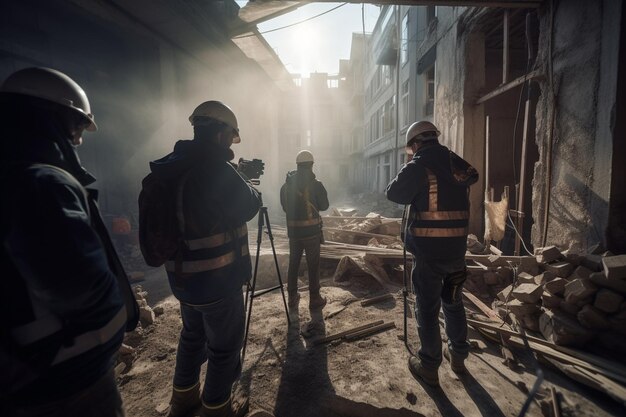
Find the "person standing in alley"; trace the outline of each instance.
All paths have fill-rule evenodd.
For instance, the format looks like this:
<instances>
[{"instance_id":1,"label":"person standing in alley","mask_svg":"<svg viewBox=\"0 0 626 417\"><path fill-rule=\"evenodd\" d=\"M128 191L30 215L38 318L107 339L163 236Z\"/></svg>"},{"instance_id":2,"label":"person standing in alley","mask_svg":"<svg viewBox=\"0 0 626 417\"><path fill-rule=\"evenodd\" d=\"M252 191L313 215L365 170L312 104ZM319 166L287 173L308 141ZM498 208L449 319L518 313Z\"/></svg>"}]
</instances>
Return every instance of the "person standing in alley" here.
<instances>
[{"instance_id":1,"label":"person standing in alley","mask_svg":"<svg viewBox=\"0 0 626 417\"><path fill-rule=\"evenodd\" d=\"M296 157L297 170L288 172L285 182L281 188L280 193L281 206L286 213L290 253L288 272L288 297L290 310L298 312L299 296L297 287L299 266L303 252L305 253L308 268L309 290L310 295L309 308L315 310L323 308L327 300L321 296L319 283L320 245L323 241L322 226L320 211L328 210L329 204L326 188L316 177L313 172L314 156L309 150L301 150Z\"/></svg>"},{"instance_id":2,"label":"person standing in alley","mask_svg":"<svg viewBox=\"0 0 626 417\"><path fill-rule=\"evenodd\" d=\"M112 244L96 204L96 190L84 188L96 180L82 166L76 152L84 131L95 131L96 127L88 98L82 88L65 74L53 69L36 67L23 69L13 73L0 85L0 180L3 197L0 206L0 253L2 321L0 343L0 415L17 417L68 416L123 417L124 411L112 367L126 331L134 330L140 313L125 272Z\"/></svg>"},{"instance_id":3,"label":"person standing in alley","mask_svg":"<svg viewBox=\"0 0 626 417\"><path fill-rule=\"evenodd\" d=\"M445 318L445 328L449 341L443 352L453 371L459 373L467 371L464 362L468 355L467 328L465 312L462 300L462 289L466 276L465 254L469 220L469 187L478 181L478 172L463 159L438 142L440 133L432 122L420 121L411 125L406 134L406 151L411 159L387 186L386 195L390 201L410 206L405 233L405 248L412 254L413 264L411 275L416 299L416 315L420 346L417 357L410 357L408 366L413 376L433 386L439 385L438 369L442 361L442 344L438 317L442 304Z\"/></svg>"},{"instance_id":4,"label":"person standing in alley","mask_svg":"<svg viewBox=\"0 0 626 417\"><path fill-rule=\"evenodd\" d=\"M182 417L201 406L200 416L244 416L248 410L248 399L243 395L230 395L233 385L240 375L242 367L240 352L243 344L245 315L242 288L252 275L246 223L256 215L261 205L259 193L251 184L242 178L230 161L235 157L230 145L241 142L236 116L229 107L218 101L208 101L198 105L189 118L194 130L194 140L180 140L175 144L173 152L160 159L150 163L151 173L144 180L140 203L140 238L146 261L151 264L150 254L158 258L158 249L168 245L158 245L164 234L155 228L159 221L159 212L150 214L161 200L167 200L171 208L171 218L167 219L180 228L180 235L173 239L174 250L163 260L173 294L179 301L183 325L178 346L169 417ZM202 391L200 387L200 368L206 361L207 369ZM162 199L158 194L167 188L169 183L171 192Z\"/></svg>"}]
</instances>

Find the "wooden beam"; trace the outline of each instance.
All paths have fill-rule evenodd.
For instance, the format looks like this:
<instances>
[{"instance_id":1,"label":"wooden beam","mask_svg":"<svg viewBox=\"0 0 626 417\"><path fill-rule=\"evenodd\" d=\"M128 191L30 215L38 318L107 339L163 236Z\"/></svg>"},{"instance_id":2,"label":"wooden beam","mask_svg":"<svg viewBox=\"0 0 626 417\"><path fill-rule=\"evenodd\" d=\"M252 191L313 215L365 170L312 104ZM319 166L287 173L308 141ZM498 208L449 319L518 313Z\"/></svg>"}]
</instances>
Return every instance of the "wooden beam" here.
<instances>
[{"instance_id":1,"label":"wooden beam","mask_svg":"<svg viewBox=\"0 0 626 417\"><path fill-rule=\"evenodd\" d=\"M476 101L476 104L480 104L484 102L500 95L522 84L528 80L536 80L541 79L544 77L543 73L539 68L510 82L497 88L489 93L483 96Z\"/></svg>"},{"instance_id":2,"label":"wooden beam","mask_svg":"<svg viewBox=\"0 0 626 417\"><path fill-rule=\"evenodd\" d=\"M485 200L488 200L487 195L488 197L489 183L489 163L490 131L490 118L487 114L485 122L485 174L484 172L485 178Z\"/></svg>"},{"instance_id":3,"label":"wooden beam","mask_svg":"<svg viewBox=\"0 0 626 417\"><path fill-rule=\"evenodd\" d=\"M478 308L489 318L500 325L504 325L504 321L490 308L479 299L475 296L467 291L463 290L463 295L465 296Z\"/></svg>"},{"instance_id":4,"label":"wooden beam","mask_svg":"<svg viewBox=\"0 0 626 417\"><path fill-rule=\"evenodd\" d=\"M530 100L526 100L525 106L522 147L521 152L520 173L519 182L520 180L519 192L516 199L517 211L521 214L517 218L517 223L518 233L516 233L514 254L519 255L521 250L520 245L523 234L524 212L524 197L526 180L525 176L526 166L526 155L528 131L528 127L530 107Z\"/></svg>"},{"instance_id":5,"label":"wooden beam","mask_svg":"<svg viewBox=\"0 0 626 417\"><path fill-rule=\"evenodd\" d=\"M317 345L327 343L334 340L340 339L347 335L377 326L383 324L384 322L382 319L377 321L373 322L357 327L335 334L320 338L313 341L313 345Z\"/></svg>"},{"instance_id":6,"label":"wooden beam","mask_svg":"<svg viewBox=\"0 0 626 417\"><path fill-rule=\"evenodd\" d=\"M399 238L399 235L390 235L371 233L351 230L336 228L332 228L324 227L323 230L335 233L344 233L364 237L370 237L383 238L388 239Z\"/></svg>"},{"instance_id":7,"label":"wooden beam","mask_svg":"<svg viewBox=\"0 0 626 417\"><path fill-rule=\"evenodd\" d=\"M505 8L503 16L503 44L502 53L503 63L502 84L506 84L508 82L509 70L509 11Z\"/></svg>"},{"instance_id":8,"label":"wooden beam","mask_svg":"<svg viewBox=\"0 0 626 417\"><path fill-rule=\"evenodd\" d=\"M395 322L389 322L387 323L383 323L379 325L366 329L362 330L358 332L353 332L349 334L344 337L346 341L352 341L356 340L384 331L395 328Z\"/></svg>"},{"instance_id":9,"label":"wooden beam","mask_svg":"<svg viewBox=\"0 0 626 417\"><path fill-rule=\"evenodd\" d=\"M394 298L393 294L389 293L383 295L371 298L361 301L360 306L364 307L375 304L381 302L389 300Z\"/></svg>"}]
</instances>

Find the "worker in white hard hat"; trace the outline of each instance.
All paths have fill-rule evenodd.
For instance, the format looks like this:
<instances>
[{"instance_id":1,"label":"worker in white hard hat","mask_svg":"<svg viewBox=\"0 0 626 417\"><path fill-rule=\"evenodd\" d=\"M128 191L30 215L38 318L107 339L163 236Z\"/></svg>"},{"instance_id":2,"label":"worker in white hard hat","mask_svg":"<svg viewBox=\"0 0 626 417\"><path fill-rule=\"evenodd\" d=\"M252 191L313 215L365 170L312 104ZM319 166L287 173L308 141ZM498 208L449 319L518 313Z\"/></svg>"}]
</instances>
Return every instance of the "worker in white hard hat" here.
<instances>
[{"instance_id":1,"label":"worker in white hard hat","mask_svg":"<svg viewBox=\"0 0 626 417\"><path fill-rule=\"evenodd\" d=\"M151 173L144 180L139 202L140 214L140 239L144 256L149 264L159 265L164 262L173 294L179 300L183 325L177 352L169 417L182 417L199 409L200 416L242 416L248 411L248 399L239 395L231 396L231 388L242 372L240 355L244 333L244 308L242 286L252 277L246 223L256 215L261 205L259 193L251 184L242 178L230 161L235 157L230 145L241 142L238 121L233 111L220 101L206 101L195 108L189 118L194 130L194 140L180 140L175 144L173 152L160 159L150 163ZM158 230L160 221L178 226L174 235L167 236ZM168 200L172 209L161 212L159 201ZM201 391L200 370L203 363L208 363ZM163 251L168 246L172 251Z\"/></svg>"},{"instance_id":2,"label":"worker in white hard hat","mask_svg":"<svg viewBox=\"0 0 626 417\"><path fill-rule=\"evenodd\" d=\"M406 150L410 160L387 186L386 193L388 200L410 206L405 233L405 248L413 255L412 282L416 297L416 315L420 345L418 356L409 358L409 368L413 376L431 385L439 385L438 369L442 362L442 344L439 327L439 310L443 305L448 343L443 350L443 354L449 361L453 371L459 373L466 372L464 361L468 354L467 327L464 307L461 296L462 287L466 277L465 254L469 220L469 187L478 180L478 172L463 159L438 142L440 132L433 123L424 120L410 125L406 135Z\"/></svg>"},{"instance_id":3,"label":"worker in white hard hat","mask_svg":"<svg viewBox=\"0 0 626 417\"><path fill-rule=\"evenodd\" d=\"M280 196L282 208L286 212L287 226L290 248L290 256L288 274L288 290L289 308L297 313L300 296L297 289L298 285L298 273L302 254L305 253L308 269L309 291L309 309L314 310L321 310L326 303L326 299L320 295L319 271L320 257L320 245L323 241L322 224L320 212L328 209L329 203L325 187L316 177L313 172L314 156L309 150L302 150L297 154L296 159L297 170L288 172L285 182L280 191Z\"/></svg>"},{"instance_id":4,"label":"worker in white hard hat","mask_svg":"<svg viewBox=\"0 0 626 417\"><path fill-rule=\"evenodd\" d=\"M114 360L123 340L124 332L133 330L138 320L138 308L125 272L112 245L95 200L96 191L84 188L96 180L82 166L76 152L84 131L96 131L96 126L88 98L83 89L67 75L54 69L37 67L22 69L10 75L0 86L0 186L3 194L0 209L0 231L2 242L0 249L0 302L4 309L0 350L0 414L14 416L123 416L124 412L113 369Z\"/></svg>"}]
</instances>

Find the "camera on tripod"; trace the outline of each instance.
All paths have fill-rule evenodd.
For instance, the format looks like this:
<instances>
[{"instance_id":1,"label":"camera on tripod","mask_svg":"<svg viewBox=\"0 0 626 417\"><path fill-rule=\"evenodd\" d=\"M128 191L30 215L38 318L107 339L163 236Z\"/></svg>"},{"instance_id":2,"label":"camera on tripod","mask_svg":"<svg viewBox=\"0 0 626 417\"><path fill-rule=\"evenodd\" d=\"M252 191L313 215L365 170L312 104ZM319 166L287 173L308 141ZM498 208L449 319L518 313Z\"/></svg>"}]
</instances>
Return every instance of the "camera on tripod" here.
<instances>
[{"instance_id":1,"label":"camera on tripod","mask_svg":"<svg viewBox=\"0 0 626 417\"><path fill-rule=\"evenodd\" d=\"M260 177L264 172L265 163L261 159L257 159L247 160L243 158L240 158L237 165L237 171L244 176L244 178L249 180L252 184L256 185L260 185Z\"/></svg>"}]
</instances>

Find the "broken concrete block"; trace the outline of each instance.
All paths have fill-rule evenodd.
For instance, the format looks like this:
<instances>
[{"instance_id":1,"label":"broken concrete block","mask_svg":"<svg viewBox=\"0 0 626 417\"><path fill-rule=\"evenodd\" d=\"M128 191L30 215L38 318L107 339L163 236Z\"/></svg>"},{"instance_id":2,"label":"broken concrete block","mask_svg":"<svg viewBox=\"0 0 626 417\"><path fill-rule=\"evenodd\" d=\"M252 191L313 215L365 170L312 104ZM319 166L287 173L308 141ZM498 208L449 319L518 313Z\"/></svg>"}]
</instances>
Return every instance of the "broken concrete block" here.
<instances>
[{"instance_id":1,"label":"broken concrete block","mask_svg":"<svg viewBox=\"0 0 626 417\"><path fill-rule=\"evenodd\" d=\"M156 316L160 316L160 315L164 314L164 307L162 305L158 305L153 308L153 310Z\"/></svg>"},{"instance_id":2,"label":"broken concrete block","mask_svg":"<svg viewBox=\"0 0 626 417\"><path fill-rule=\"evenodd\" d=\"M521 284L512 291L512 296L521 302L533 304L538 302L540 300L543 289L542 287L533 283L525 283Z\"/></svg>"},{"instance_id":3,"label":"broken concrete block","mask_svg":"<svg viewBox=\"0 0 626 417\"><path fill-rule=\"evenodd\" d=\"M615 313L619 311L621 303L624 301L624 297L620 294L608 289L602 288L596 294L594 303L594 307L606 313Z\"/></svg>"},{"instance_id":4,"label":"broken concrete block","mask_svg":"<svg viewBox=\"0 0 626 417\"><path fill-rule=\"evenodd\" d=\"M573 265L568 262L558 262L551 264L545 264L544 266L545 270L552 273L556 276L565 278L569 276L573 271Z\"/></svg>"},{"instance_id":5,"label":"broken concrete block","mask_svg":"<svg viewBox=\"0 0 626 417\"><path fill-rule=\"evenodd\" d=\"M581 306L585 303L596 293L598 288L588 279L576 279L566 284L565 289L565 299L568 303L573 304L581 305Z\"/></svg>"},{"instance_id":6,"label":"broken concrete block","mask_svg":"<svg viewBox=\"0 0 626 417\"><path fill-rule=\"evenodd\" d=\"M608 318L612 330L626 336L626 309Z\"/></svg>"},{"instance_id":7,"label":"broken concrete block","mask_svg":"<svg viewBox=\"0 0 626 417\"><path fill-rule=\"evenodd\" d=\"M602 265L602 255L589 254L587 255L585 255L585 256L581 262L581 265L586 267L591 270L595 272L602 271L603 266Z\"/></svg>"},{"instance_id":8,"label":"broken concrete block","mask_svg":"<svg viewBox=\"0 0 626 417\"><path fill-rule=\"evenodd\" d=\"M513 280L513 270L509 267L498 267L496 272L502 283L510 284Z\"/></svg>"},{"instance_id":9,"label":"broken concrete block","mask_svg":"<svg viewBox=\"0 0 626 417\"><path fill-rule=\"evenodd\" d=\"M602 330L607 329L611 326L604 313L592 306L591 304L586 305L578 312L577 317L579 321L583 326L593 330Z\"/></svg>"},{"instance_id":10,"label":"broken concrete block","mask_svg":"<svg viewBox=\"0 0 626 417\"><path fill-rule=\"evenodd\" d=\"M570 280L575 279L588 279L590 275L593 271L583 266L578 266L580 267L577 267L569 278Z\"/></svg>"},{"instance_id":11,"label":"broken concrete block","mask_svg":"<svg viewBox=\"0 0 626 417\"><path fill-rule=\"evenodd\" d=\"M519 319L520 325L526 329L537 332L541 331L540 330L539 319L540 315L539 313L535 313L535 314L523 316L517 319Z\"/></svg>"},{"instance_id":12,"label":"broken concrete block","mask_svg":"<svg viewBox=\"0 0 626 417\"><path fill-rule=\"evenodd\" d=\"M488 285L495 285L499 284L499 279L498 275L494 272L488 271L483 274L483 279L485 284Z\"/></svg>"},{"instance_id":13,"label":"broken concrete block","mask_svg":"<svg viewBox=\"0 0 626 417\"><path fill-rule=\"evenodd\" d=\"M614 279L609 279L605 276L604 272L595 272L590 275L590 280L595 284L601 287L608 288L621 294L626 295L626 280Z\"/></svg>"},{"instance_id":14,"label":"broken concrete block","mask_svg":"<svg viewBox=\"0 0 626 417\"><path fill-rule=\"evenodd\" d=\"M581 310L582 306L583 305L580 305L569 303L564 300L560 304L559 308L566 313L571 314L569 315L575 316Z\"/></svg>"},{"instance_id":15,"label":"broken concrete block","mask_svg":"<svg viewBox=\"0 0 626 417\"><path fill-rule=\"evenodd\" d=\"M558 345L571 346L579 346L583 345L593 337L593 332L583 327L575 320L557 310L546 310L540 317L540 331L547 340Z\"/></svg>"},{"instance_id":16,"label":"broken concrete block","mask_svg":"<svg viewBox=\"0 0 626 417\"><path fill-rule=\"evenodd\" d=\"M581 265L582 261L584 258L584 256L582 256L577 253L571 253L567 251L566 252L562 254L564 255L564 260L570 263L576 267L580 265Z\"/></svg>"},{"instance_id":17,"label":"broken concrete block","mask_svg":"<svg viewBox=\"0 0 626 417\"><path fill-rule=\"evenodd\" d=\"M533 277L533 282L538 285L543 285L548 282L554 279L556 277L550 272L546 271Z\"/></svg>"},{"instance_id":18,"label":"broken concrete block","mask_svg":"<svg viewBox=\"0 0 626 417\"><path fill-rule=\"evenodd\" d=\"M565 290L565 287L568 282L566 279L558 277L557 277L544 284L544 289L548 291L553 294L558 295L563 294Z\"/></svg>"},{"instance_id":19,"label":"broken concrete block","mask_svg":"<svg viewBox=\"0 0 626 417\"><path fill-rule=\"evenodd\" d=\"M510 294L512 290L512 285L509 285L497 294L498 299L503 302L505 302L510 298Z\"/></svg>"},{"instance_id":20,"label":"broken concrete block","mask_svg":"<svg viewBox=\"0 0 626 417\"><path fill-rule=\"evenodd\" d=\"M508 309L519 318L529 315L535 314L539 312L539 308L536 304L524 303L516 299L513 299L507 303Z\"/></svg>"},{"instance_id":21,"label":"broken concrete block","mask_svg":"<svg viewBox=\"0 0 626 417\"><path fill-rule=\"evenodd\" d=\"M549 246L547 247L537 249L538 254L536 257L538 263L549 263L564 258L560 251L556 246Z\"/></svg>"},{"instance_id":22,"label":"broken concrete block","mask_svg":"<svg viewBox=\"0 0 626 417\"><path fill-rule=\"evenodd\" d=\"M549 308L558 308L563 300L562 298L548 291L543 291L541 298L543 306Z\"/></svg>"},{"instance_id":23,"label":"broken concrete block","mask_svg":"<svg viewBox=\"0 0 626 417\"><path fill-rule=\"evenodd\" d=\"M143 328L154 323L155 319L155 314L153 310L148 306L141 306L139 311L140 313L140 320L142 324Z\"/></svg>"},{"instance_id":24,"label":"broken concrete block","mask_svg":"<svg viewBox=\"0 0 626 417\"><path fill-rule=\"evenodd\" d=\"M525 272L530 274L534 276L539 273L539 265L535 257L530 256L520 257L520 262L518 266L518 273Z\"/></svg>"},{"instance_id":25,"label":"broken concrete block","mask_svg":"<svg viewBox=\"0 0 626 417\"><path fill-rule=\"evenodd\" d=\"M626 255L620 255L616 256L603 257L602 261L604 272L607 278L612 279L626 279Z\"/></svg>"},{"instance_id":26,"label":"broken concrete block","mask_svg":"<svg viewBox=\"0 0 626 417\"><path fill-rule=\"evenodd\" d=\"M518 274L517 278L519 283L535 283L534 278L534 276L530 274L525 272L522 272Z\"/></svg>"}]
</instances>

